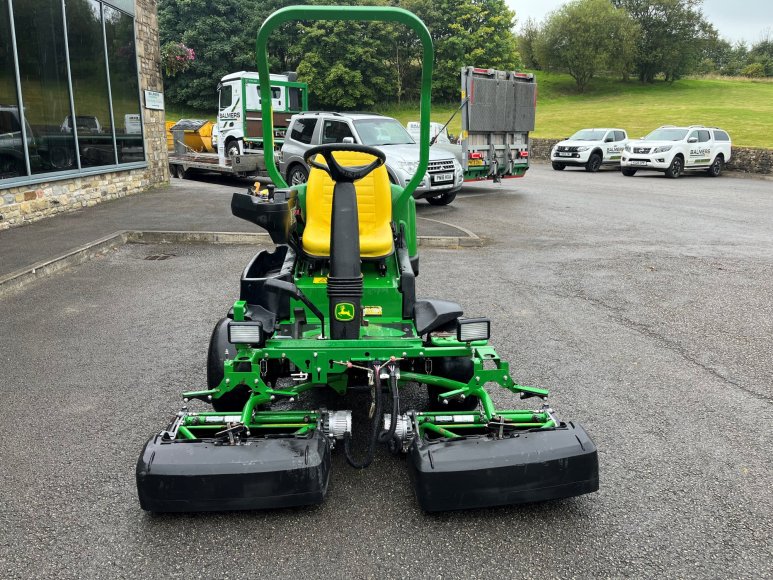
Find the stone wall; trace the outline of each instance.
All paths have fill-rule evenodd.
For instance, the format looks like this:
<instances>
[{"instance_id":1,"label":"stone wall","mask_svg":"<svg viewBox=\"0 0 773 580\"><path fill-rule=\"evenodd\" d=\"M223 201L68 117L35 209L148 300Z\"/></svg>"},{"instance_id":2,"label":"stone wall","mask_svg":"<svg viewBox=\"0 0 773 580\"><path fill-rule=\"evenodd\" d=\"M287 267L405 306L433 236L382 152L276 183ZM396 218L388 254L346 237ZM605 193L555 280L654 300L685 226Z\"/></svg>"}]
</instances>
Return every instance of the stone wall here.
<instances>
[{"instance_id":1,"label":"stone wall","mask_svg":"<svg viewBox=\"0 0 773 580\"><path fill-rule=\"evenodd\" d=\"M731 160L726 167L727 170L754 174L773 175L773 149L750 148L740 147L733 147ZM531 139L530 154L530 159L545 161L549 161L551 148L560 141L557 139Z\"/></svg>"},{"instance_id":2,"label":"stone wall","mask_svg":"<svg viewBox=\"0 0 773 580\"><path fill-rule=\"evenodd\" d=\"M169 178L164 121L164 112L143 108L144 124L144 138L148 168L142 169L126 170L91 176L84 176L8 188L0 188L0 230L32 222L64 212L95 205L100 202L141 192L152 186L168 182ZM141 91L147 90L164 91L161 75L157 17L157 0L135 0L136 43Z\"/></svg>"}]
</instances>

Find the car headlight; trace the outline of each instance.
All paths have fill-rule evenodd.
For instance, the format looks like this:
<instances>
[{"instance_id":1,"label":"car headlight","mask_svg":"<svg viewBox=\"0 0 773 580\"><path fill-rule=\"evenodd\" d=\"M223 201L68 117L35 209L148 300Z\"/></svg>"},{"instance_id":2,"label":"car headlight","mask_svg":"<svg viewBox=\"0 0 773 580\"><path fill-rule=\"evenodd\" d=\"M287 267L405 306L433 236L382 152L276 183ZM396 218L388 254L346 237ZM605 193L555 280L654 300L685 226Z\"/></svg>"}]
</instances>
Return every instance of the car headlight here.
<instances>
[{"instance_id":1,"label":"car headlight","mask_svg":"<svg viewBox=\"0 0 773 580\"><path fill-rule=\"evenodd\" d=\"M588 146L580 146L582 147L578 147L577 150L578 152L582 152L586 151L591 148Z\"/></svg>"},{"instance_id":2,"label":"car headlight","mask_svg":"<svg viewBox=\"0 0 773 580\"><path fill-rule=\"evenodd\" d=\"M667 146L663 146L657 147L653 149L652 153L661 153L666 152L672 149L672 148L671 144Z\"/></svg>"},{"instance_id":3,"label":"car headlight","mask_svg":"<svg viewBox=\"0 0 773 580\"><path fill-rule=\"evenodd\" d=\"M401 160L395 164L403 171L409 175L414 175L418 169L419 163L418 161L411 161Z\"/></svg>"},{"instance_id":4,"label":"car headlight","mask_svg":"<svg viewBox=\"0 0 773 580\"><path fill-rule=\"evenodd\" d=\"M625 151L626 152L631 153L632 151L632 149L630 145L625 145L624 149Z\"/></svg>"}]
</instances>

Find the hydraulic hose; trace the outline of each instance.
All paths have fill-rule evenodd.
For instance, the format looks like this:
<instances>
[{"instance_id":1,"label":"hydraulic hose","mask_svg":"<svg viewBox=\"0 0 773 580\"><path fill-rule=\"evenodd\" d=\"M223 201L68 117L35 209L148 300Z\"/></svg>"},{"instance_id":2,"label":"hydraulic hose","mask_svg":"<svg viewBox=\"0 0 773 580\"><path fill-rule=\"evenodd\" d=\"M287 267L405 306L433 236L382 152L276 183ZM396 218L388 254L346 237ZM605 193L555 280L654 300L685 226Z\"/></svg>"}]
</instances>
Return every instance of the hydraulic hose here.
<instances>
[{"instance_id":1,"label":"hydraulic hose","mask_svg":"<svg viewBox=\"0 0 773 580\"><path fill-rule=\"evenodd\" d=\"M362 469L368 467L374 459L376 443L387 443L394 437L397 423L397 418L399 411L399 399L396 374L390 372L389 384L392 401L392 412L389 430L379 430L383 420L383 398L380 374L382 366L374 368L374 413L372 418L370 435L367 450L364 457L359 461L353 457L351 450L351 433L344 433L344 454L349 465L357 469Z\"/></svg>"}]
</instances>

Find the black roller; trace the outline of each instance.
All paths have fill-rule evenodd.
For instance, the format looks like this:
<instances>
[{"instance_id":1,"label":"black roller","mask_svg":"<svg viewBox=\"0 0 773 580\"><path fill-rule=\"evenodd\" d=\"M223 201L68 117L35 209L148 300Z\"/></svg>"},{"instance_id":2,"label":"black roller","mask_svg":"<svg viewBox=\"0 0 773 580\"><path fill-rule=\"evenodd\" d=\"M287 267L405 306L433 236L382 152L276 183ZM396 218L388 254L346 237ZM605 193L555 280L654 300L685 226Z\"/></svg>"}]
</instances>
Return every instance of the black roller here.
<instances>
[{"instance_id":1,"label":"black roller","mask_svg":"<svg viewBox=\"0 0 773 580\"><path fill-rule=\"evenodd\" d=\"M163 441L160 435L151 438L146 444L137 463L136 478L141 509L153 512L190 512L281 508L321 503L327 490L330 468L330 447L327 438L316 429L311 436L305 437L248 440L248 444L231 446L217 445L211 441Z\"/></svg>"},{"instance_id":2,"label":"black roller","mask_svg":"<svg viewBox=\"0 0 773 580\"><path fill-rule=\"evenodd\" d=\"M569 423L565 427L549 430L523 432L503 439L480 436L454 440L416 441L410 452L409 463L418 501L422 509L429 512L476 508L560 499L598 491L598 464L596 446L581 426Z\"/></svg>"}]
</instances>

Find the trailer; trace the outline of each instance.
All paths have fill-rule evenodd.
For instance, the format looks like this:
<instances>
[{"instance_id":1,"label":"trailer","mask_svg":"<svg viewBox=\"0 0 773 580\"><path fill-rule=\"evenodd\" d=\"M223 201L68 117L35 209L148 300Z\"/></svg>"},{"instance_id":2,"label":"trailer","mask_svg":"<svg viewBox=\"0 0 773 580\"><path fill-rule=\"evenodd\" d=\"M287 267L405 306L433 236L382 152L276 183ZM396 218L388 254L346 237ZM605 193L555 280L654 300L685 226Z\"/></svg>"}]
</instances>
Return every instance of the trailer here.
<instances>
[{"instance_id":1,"label":"trailer","mask_svg":"<svg viewBox=\"0 0 773 580\"><path fill-rule=\"evenodd\" d=\"M535 125L537 86L534 74L472 67L464 67L461 72L461 96L462 128L460 136L462 153L461 160L466 179L476 179L510 177L522 177L529 168L529 132L534 130Z\"/></svg>"},{"instance_id":2,"label":"trailer","mask_svg":"<svg viewBox=\"0 0 773 580\"><path fill-rule=\"evenodd\" d=\"M205 124L210 122L205 120L183 119L170 128L174 145L173 152L168 155L170 174L175 177L187 178L190 170L213 172L241 177L252 176L267 176L263 150L252 150L245 154L238 153L226 158L216 153L209 153L197 151L185 143L185 134L197 131Z\"/></svg>"}]
</instances>

